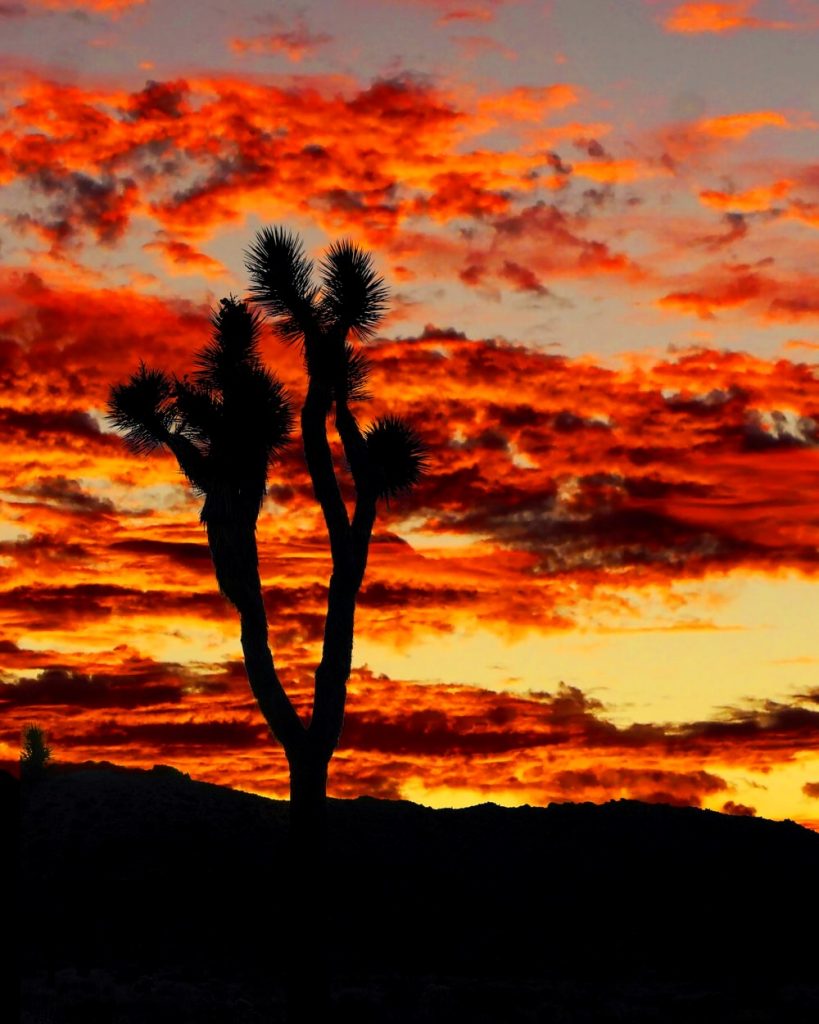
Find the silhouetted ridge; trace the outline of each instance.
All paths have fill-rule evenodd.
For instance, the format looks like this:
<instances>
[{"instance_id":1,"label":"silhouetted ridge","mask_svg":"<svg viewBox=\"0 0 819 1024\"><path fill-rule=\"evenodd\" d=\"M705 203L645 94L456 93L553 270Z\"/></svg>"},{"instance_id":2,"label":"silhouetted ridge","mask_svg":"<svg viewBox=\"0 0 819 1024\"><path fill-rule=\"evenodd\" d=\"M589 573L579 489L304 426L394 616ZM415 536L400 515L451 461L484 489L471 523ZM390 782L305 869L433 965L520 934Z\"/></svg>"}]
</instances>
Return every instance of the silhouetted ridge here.
<instances>
[{"instance_id":1,"label":"silhouetted ridge","mask_svg":"<svg viewBox=\"0 0 819 1024\"><path fill-rule=\"evenodd\" d=\"M815 919L819 904L814 882L819 864L819 836L797 825L631 801L508 809L489 804L458 810L434 810L405 802L364 799L330 802L331 853L347 883L338 895L331 939L337 973L362 987L355 1020L456 1020L471 992L484 991L481 1013L469 1019L508 1022L531 1019L511 1001L489 1013L486 985L524 1000L552 1000L569 985L595 993L628 987L629 1020L682 1020L667 1007L693 990L709 993L716 1020L762 1020L775 1018L730 1015L732 1006L776 1006L786 988L813 1007L817 992L813 947L801 940L800 924ZM203 985L275 986L287 933L275 889L257 886L258 873L283 870L287 804L192 780L170 768L142 771L90 766L52 775L27 794L22 830L23 880L29 928L47 921L45 936L28 934L23 945L28 973L96 970L111 979L168 976L199 979ZM416 1002L437 977L458 1005L425 1017ZM383 1002L395 998L409 1016L360 1017L362 1002L377 997ZM564 1015L557 1020L609 1020L599 1001L592 1017ZM662 1017L640 1015L660 1000L666 1009ZM585 998L565 996L576 1011Z\"/></svg>"}]
</instances>

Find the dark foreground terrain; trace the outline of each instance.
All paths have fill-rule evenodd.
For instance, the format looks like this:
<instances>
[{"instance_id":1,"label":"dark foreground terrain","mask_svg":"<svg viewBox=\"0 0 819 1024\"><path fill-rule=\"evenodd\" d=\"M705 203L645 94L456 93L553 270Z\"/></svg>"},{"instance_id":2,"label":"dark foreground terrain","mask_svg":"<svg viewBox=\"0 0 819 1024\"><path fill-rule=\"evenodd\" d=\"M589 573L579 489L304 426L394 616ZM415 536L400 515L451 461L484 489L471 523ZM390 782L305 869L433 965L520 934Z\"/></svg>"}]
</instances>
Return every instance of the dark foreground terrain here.
<instances>
[{"instance_id":1,"label":"dark foreground terrain","mask_svg":"<svg viewBox=\"0 0 819 1024\"><path fill-rule=\"evenodd\" d=\"M819 1022L819 961L814 936L819 913L819 836L793 824L632 802L506 809L489 804L464 810L432 810L407 803L363 799L331 803L332 861L340 881L331 939L337 1019L358 1024L468 1021L472 1024L647 1022L663 1023ZM6 935L17 935L22 971L22 1021L30 1024L269 1024L282 1019L282 954L288 931L282 908L286 804L194 781L166 767L144 772L96 766L53 774L23 795L19 920L9 920L6 900Z\"/></svg>"}]
</instances>

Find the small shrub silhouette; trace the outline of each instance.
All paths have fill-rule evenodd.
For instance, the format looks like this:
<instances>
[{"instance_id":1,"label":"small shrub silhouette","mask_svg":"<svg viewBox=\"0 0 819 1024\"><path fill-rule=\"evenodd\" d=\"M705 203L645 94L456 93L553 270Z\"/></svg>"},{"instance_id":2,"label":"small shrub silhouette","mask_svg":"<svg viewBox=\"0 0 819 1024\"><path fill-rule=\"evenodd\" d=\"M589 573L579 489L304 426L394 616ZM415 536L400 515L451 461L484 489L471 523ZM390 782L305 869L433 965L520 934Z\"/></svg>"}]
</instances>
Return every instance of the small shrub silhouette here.
<instances>
[{"instance_id":1,"label":"small shrub silhouette","mask_svg":"<svg viewBox=\"0 0 819 1024\"><path fill-rule=\"evenodd\" d=\"M20 756L20 779L30 782L42 779L48 765L52 760L52 752L46 741L47 737L45 731L35 724L29 724L23 729L22 744L22 750Z\"/></svg>"}]
</instances>

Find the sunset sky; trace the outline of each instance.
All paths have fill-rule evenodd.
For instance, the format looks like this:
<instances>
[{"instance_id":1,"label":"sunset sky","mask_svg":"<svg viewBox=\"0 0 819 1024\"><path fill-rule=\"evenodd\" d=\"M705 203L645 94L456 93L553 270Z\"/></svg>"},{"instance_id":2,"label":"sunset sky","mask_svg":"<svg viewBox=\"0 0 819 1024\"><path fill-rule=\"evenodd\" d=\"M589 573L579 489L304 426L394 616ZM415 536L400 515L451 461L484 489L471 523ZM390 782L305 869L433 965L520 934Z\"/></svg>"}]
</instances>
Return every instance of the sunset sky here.
<instances>
[{"instance_id":1,"label":"sunset sky","mask_svg":"<svg viewBox=\"0 0 819 1024\"><path fill-rule=\"evenodd\" d=\"M284 797L287 764L271 742L244 678L235 612L218 593L195 500L170 456L132 457L104 418L108 389L145 362L182 374L208 336L209 311L222 295L246 293L243 252L261 226L276 223L301 233L312 256L341 236L370 249L391 290L391 311L369 348L377 397L362 416L392 411L408 417L431 446L431 473L413 495L381 510L360 603L345 732L331 768L330 795L403 797L436 806L639 798L819 823L819 1L353 0L290 2L175 0L6 0L0 10L0 763L16 763L24 723L46 727L58 760L174 765L196 778ZM304 707L322 631L329 554L297 443L275 470L258 533L275 657L285 686ZM297 399L304 391L300 359L269 332L263 350Z\"/></svg>"}]
</instances>

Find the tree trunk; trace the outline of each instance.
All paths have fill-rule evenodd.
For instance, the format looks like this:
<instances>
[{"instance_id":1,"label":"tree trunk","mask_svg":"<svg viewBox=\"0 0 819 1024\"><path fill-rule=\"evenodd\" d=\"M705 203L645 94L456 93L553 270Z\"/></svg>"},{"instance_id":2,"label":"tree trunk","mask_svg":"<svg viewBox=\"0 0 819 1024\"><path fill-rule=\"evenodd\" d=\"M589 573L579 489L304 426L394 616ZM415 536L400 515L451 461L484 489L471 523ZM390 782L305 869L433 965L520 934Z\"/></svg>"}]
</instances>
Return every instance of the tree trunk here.
<instances>
[{"instance_id":1,"label":"tree trunk","mask_svg":"<svg viewBox=\"0 0 819 1024\"><path fill-rule=\"evenodd\" d=\"M329 945L331 881L328 877L329 869L326 792L328 759L307 750L290 756L289 909L288 1021L292 1024L326 1024L331 1018Z\"/></svg>"}]
</instances>

